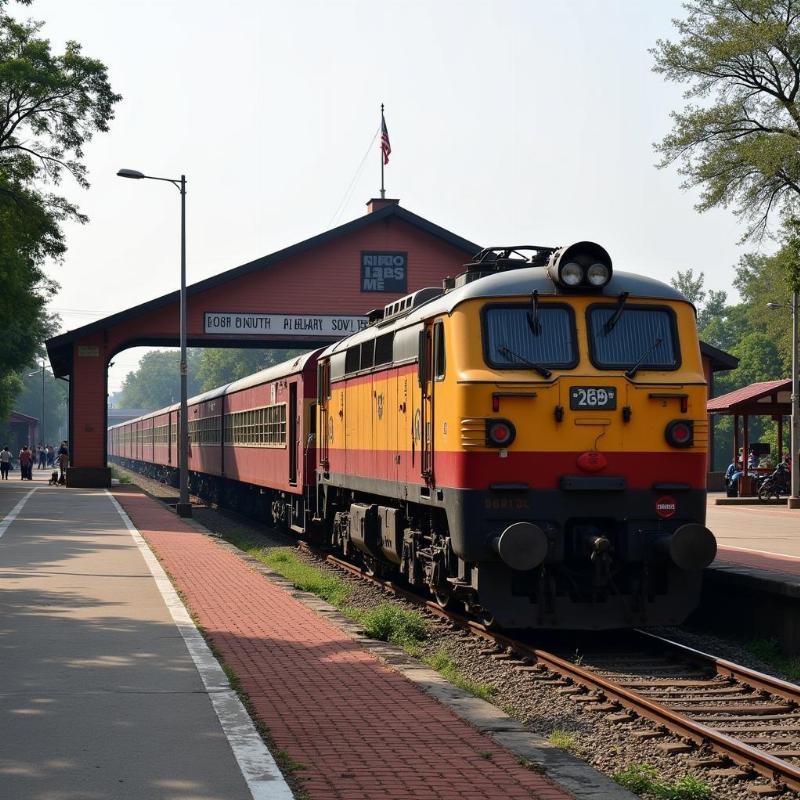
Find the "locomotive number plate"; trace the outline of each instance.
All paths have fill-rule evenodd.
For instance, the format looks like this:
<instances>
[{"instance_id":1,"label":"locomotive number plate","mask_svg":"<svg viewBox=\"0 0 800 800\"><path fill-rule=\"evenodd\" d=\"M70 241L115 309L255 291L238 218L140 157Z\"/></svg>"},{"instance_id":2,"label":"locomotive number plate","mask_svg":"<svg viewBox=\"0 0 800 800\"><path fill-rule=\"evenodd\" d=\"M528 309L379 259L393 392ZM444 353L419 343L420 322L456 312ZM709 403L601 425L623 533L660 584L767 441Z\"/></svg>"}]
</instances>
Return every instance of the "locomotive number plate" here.
<instances>
[{"instance_id":1,"label":"locomotive number plate","mask_svg":"<svg viewBox=\"0 0 800 800\"><path fill-rule=\"evenodd\" d=\"M601 387L573 386L570 390L570 410L616 410L617 390L613 387Z\"/></svg>"}]
</instances>

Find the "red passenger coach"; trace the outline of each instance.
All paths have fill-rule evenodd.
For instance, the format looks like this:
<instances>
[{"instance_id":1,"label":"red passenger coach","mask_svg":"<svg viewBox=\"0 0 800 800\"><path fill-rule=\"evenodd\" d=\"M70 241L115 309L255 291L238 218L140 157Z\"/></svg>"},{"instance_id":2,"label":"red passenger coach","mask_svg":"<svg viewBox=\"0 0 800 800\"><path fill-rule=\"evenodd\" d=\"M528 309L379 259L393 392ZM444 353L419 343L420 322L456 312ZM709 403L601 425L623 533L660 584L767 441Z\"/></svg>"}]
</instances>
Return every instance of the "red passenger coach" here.
<instances>
[{"instance_id":1,"label":"red passenger coach","mask_svg":"<svg viewBox=\"0 0 800 800\"><path fill-rule=\"evenodd\" d=\"M190 488L192 492L211 498L260 517L267 517L301 528L305 527L305 509L313 506L304 495L315 485L317 356L320 350L316 350L189 400L188 411ZM111 460L177 486L177 438L179 404L109 428L109 447Z\"/></svg>"}]
</instances>

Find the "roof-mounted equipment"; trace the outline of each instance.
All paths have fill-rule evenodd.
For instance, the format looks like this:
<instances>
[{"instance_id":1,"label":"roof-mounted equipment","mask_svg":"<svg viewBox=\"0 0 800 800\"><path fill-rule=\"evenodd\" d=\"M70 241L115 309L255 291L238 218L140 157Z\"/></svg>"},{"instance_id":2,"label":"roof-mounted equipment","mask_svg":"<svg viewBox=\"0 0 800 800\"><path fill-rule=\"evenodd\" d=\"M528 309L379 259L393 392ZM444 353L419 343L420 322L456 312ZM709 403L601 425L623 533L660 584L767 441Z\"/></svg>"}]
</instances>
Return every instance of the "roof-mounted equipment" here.
<instances>
[{"instance_id":1,"label":"roof-mounted equipment","mask_svg":"<svg viewBox=\"0 0 800 800\"><path fill-rule=\"evenodd\" d=\"M471 262L465 265L465 271L458 275L455 280L456 288L488 275L513 269L541 266L545 266L551 254L555 251L554 247L534 245L491 247L480 251Z\"/></svg>"},{"instance_id":2,"label":"roof-mounted equipment","mask_svg":"<svg viewBox=\"0 0 800 800\"><path fill-rule=\"evenodd\" d=\"M382 319L384 322L392 318L402 315L443 294L443 289L436 287L427 287L400 298L386 305L383 310L383 315Z\"/></svg>"},{"instance_id":3,"label":"roof-mounted equipment","mask_svg":"<svg viewBox=\"0 0 800 800\"><path fill-rule=\"evenodd\" d=\"M556 250L549 255L547 270L549 277L563 289L581 291L602 289L610 280L612 275L612 263L608 252L596 242L583 241Z\"/></svg>"}]
</instances>

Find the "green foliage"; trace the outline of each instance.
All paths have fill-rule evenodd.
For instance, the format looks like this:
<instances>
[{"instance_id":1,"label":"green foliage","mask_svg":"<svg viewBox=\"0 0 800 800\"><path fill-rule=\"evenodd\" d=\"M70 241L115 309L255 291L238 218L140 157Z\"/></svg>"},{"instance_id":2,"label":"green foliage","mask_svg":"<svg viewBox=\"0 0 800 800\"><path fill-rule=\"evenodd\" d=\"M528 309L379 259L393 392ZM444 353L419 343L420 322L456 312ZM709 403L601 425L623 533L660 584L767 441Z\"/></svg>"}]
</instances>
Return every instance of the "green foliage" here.
<instances>
[{"instance_id":1,"label":"green foliage","mask_svg":"<svg viewBox=\"0 0 800 800\"><path fill-rule=\"evenodd\" d=\"M792 0L694 0L684 3L686 19L673 20L678 35L675 41L659 40L650 52L654 57L654 71L671 81L685 85L686 107L672 114L672 131L655 147L661 158L660 167L677 161L686 187L700 188L699 211L732 205L748 223L747 236L764 233L771 212L789 213L800 204L800 110L797 87L800 76L800 22Z\"/></svg>"},{"instance_id":2,"label":"green foliage","mask_svg":"<svg viewBox=\"0 0 800 800\"><path fill-rule=\"evenodd\" d=\"M576 755L583 755L587 750L581 745L575 732L559 729L555 729L547 737L548 742L559 748L571 752Z\"/></svg>"},{"instance_id":3,"label":"green foliage","mask_svg":"<svg viewBox=\"0 0 800 800\"><path fill-rule=\"evenodd\" d=\"M391 603L383 603L374 608L365 610L352 608L346 609L347 613L361 624L368 636L382 641L386 641L411 650L415 650L417 644L426 638L425 621L419 612L408 610Z\"/></svg>"},{"instance_id":4,"label":"green foliage","mask_svg":"<svg viewBox=\"0 0 800 800\"><path fill-rule=\"evenodd\" d=\"M32 361L39 345L53 330L53 321L47 319L43 308L58 286L46 278L43 267L47 261L61 259L66 249L61 224L67 220L86 222L75 205L45 189L48 184L57 185L66 171L82 186L88 186L82 158L84 145L99 131L107 131L118 96L111 91L104 64L81 54L80 44L68 41L62 54L52 54L49 41L40 37L42 23L14 21L4 10L5 0L0 3L0 287L0 318L4 320L3 343L0 354L0 420L6 417L20 383L7 375L24 370Z\"/></svg>"},{"instance_id":5,"label":"green foliage","mask_svg":"<svg viewBox=\"0 0 800 800\"><path fill-rule=\"evenodd\" d=\"M349 585L342 579L325 571L300 561L290 548L279 548L252 554L268 566L283 576L299 589L315 594L335 606L339 607L343 606L351 592Z\"/></svg>"},{"instance_id":6,"label":"green foliage","mask_svg":"<svg viewBox=\"0 0 800 800\"><path fill-rule=\"evenodd\" d=\"M82 186L87 187L86 169L81 160L84 146L98 131L105 132L114 115L113 107L122 98L111 90L105 65L100 61L84 56L77 42L67 41L63 55L52 54L48 40L39 37L43 22L18 22L0 13L0 164L0 172L12 179L43 180L58 184L65 170Z\"/></svg>"},{"instance_id":7,"label":"green foliage","mask_svg":"<svg viewBox=\"0 0 800 800\"><path fill-rule=\"evenodd\" d=\"M61 439L66 438L67 416L68 384L64 381L55 379L50 371L44 370L44 407L45 411L43 444L58 445ZM21 387L14 401L14 410L41 419L42 415L42 385L41 368L33 362L20 376ZM64 432L62 436L58 436L60 431Z\"/></svg>"},{"instance_id":8,"label":"green foliage","mask_svg":"<svg viewBox=\"0 0 800 800\"><path fill-rule=\"evenodd\" d=\"M707 784L692 774L688 774L677 781L671 782L661 780L655 767L645 763L635 763L630 765L625 769L616 773L612 776L617 783L637 794L662 800L704 800L711 797L710 789Z\"/></svg>"},{"instance_id":9,"label":"green foliage","mask_svg":"<svg viewBox=\"0 0 800 800\"><path fill-rule=\"evenodd\" d=\"M180 376L179 372L180 354L179 350L157 351L147 353L142 357L137 370L127 374L120 392L117 397L118 406L124 408L155 410L180 401ZM188 396L201 392L197 372L201 352L190 348L187 352L188 378Z\"/></svg>"},{"instance_id":10,"label":"green foliage","mask_svg":"<svg viewBox=\"0 0 800 800\"><path fill-rule=\"evenodd\" d=\"M423 659L426 664L439 673L452 684L484 700L489 700L496 692L495 687L485 683L480 683L465 677L450 656L442 649Z\"/></svg>"},{"instance_id":11,"label":"green foliage","mask_svg":"<svg viewBox=\"0 0 800 800\"><path fill-rule=\"evenodd\" d=\"M300 350L240 349L226 348L210 348L202 350L197 369L197 379L200 390L205 392L239 379L296 356L306 351Z\"/></svg>"},{"instance_id":12,"label":"green foliage","mask_svg":"<svg viewBox=\"0 0 800 800\"><path fill-rule=\"evenodd\" d=\"M695 277L693 268L685 270L677 270L676 274L670 281L671 285L679 291L692 303L696 306L700 306L704 301L706 294L704 287L705 273L701 272Z\"/></svg>"},{"instance_id":13,"label":"green foliage","mask_svg":"<svg viewBox=\"0 0 800 800\"><path fill-rule=\"evenodd\" d=\"M762 639L751 641L745 644L745 649L783 674L787 679L797 682L800 678L800 658L793 656L787 656L781 649L777 641L773 639L767 640Z\"/></svg>"}]
</instances>

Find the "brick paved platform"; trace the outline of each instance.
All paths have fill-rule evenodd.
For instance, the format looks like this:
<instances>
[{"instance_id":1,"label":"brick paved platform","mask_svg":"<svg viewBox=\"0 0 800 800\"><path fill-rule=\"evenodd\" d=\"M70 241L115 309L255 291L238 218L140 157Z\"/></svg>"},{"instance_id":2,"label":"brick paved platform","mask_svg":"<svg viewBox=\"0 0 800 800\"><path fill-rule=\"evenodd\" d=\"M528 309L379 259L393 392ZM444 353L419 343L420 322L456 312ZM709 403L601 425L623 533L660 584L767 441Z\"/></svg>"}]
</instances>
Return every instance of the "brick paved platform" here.
<instances>
[{"instance_id":1,"label":"brick paved platform","mask_svg":"<svg viewBox=\"0 0 800 800\"><path fill-rule=\"evenodd\" d=\"M373 656L333 624L260 575L211 538L197 532L135 487L115 487L113 493L155 552L225 663L235 672L278 747L303 766L303 788L312 800L399 800L406 798L417 800L486 800L536 798L555 800L572 796L539 774L518 764L517 759Z\"/></svg>"}]
</instances>

